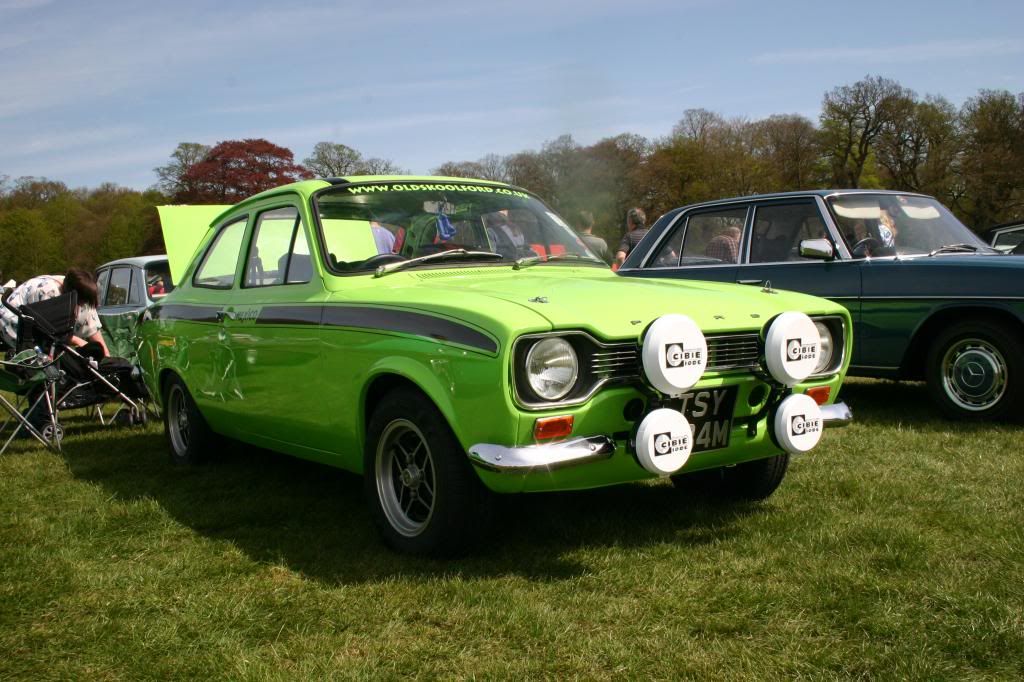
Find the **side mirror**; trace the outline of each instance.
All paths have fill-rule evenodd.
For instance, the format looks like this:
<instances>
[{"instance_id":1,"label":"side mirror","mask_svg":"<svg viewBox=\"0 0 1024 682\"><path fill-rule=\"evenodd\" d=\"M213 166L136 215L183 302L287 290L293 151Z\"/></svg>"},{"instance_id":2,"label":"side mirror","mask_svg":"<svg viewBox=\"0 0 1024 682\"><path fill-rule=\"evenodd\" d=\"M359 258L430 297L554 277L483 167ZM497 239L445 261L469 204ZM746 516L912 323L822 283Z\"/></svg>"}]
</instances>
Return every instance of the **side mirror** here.
<instances>
[{"instance_id":1,"label":"side mirror","mask_svg":"<svg viewBox=\"0 0 1024 682\"><path fill-rule=\"evenodd\" d=\"M807 258L826 260L832 260L834 257L834 251L831 243L827 239L819 238L817 239L810 239L802 240L799 245L799 252L800 256Z\"/></svg>"}]
</instances>

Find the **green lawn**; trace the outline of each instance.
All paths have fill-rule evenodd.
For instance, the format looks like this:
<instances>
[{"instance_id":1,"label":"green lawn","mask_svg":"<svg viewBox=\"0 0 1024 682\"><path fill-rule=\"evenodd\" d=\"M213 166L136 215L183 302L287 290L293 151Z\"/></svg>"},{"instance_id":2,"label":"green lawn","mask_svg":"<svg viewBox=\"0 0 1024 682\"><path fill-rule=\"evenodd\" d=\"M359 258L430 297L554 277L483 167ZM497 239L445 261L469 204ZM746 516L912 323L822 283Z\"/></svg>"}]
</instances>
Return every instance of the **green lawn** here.
<instances>
[{"instance_id":1,"label":"green lawn","mask_svg":"<svg viewBox=\"0 0 1024 682\"><path fill-rule=\"evenodd\" d=\"M1020 679L1024 674L1024 468L1017 426L964 426L935 420L920 387L854 380L842 392L855 411L856 426L828 433L817 451L796 460L780 490L766 504L730 506L683 498L667 484L635 485L583 493L502 498L492 541L475 556L449 563L394 556L380 545L362 501L360 481L350 474L265 452L233 448L202 469L171 469L160 428L109 430L81 419L71 420L63 457L21 443L0 458L0 679L232 678L241 679L456 677L711 678Z\"/></svg>"}]
</instances>

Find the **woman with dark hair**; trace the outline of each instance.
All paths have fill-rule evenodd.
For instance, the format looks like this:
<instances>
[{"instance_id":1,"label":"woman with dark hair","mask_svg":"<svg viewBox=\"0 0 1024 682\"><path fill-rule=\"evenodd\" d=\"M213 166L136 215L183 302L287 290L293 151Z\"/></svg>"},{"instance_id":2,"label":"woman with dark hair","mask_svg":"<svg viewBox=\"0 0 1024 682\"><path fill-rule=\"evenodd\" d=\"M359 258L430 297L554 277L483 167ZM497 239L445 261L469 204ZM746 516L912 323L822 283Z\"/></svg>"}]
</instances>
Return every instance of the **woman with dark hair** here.
<instances>
[{"instance_id":1,"label":"woman with dark hair","mask_svg":"<svg viewBox=\"0 0 1024 682\"><path fill-rule=\"evenodd\" d=\"M42 275L27 280L13 290L7 299L8 303L17 308L26 304L32 304L58 296L67 291L76 291L78 304L76 314L76 321L71 343L76 346L82 347L86 355L104 357L110 355L101 332L101 324L97 313L98 301L97 285L92 273L80 268L72 268L64 275ZM0 331L7 346L12 349L17 345L18 317L5 307L0 307Z\"/></svg>"}]
</instances>

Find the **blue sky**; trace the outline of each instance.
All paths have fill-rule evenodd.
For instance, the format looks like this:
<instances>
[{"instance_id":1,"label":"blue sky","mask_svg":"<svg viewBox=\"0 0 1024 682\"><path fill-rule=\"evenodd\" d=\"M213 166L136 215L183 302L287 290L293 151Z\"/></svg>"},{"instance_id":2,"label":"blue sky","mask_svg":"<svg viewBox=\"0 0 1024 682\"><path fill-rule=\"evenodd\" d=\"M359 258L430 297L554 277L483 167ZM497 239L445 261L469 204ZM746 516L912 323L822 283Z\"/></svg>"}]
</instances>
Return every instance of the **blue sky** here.
<instances>
[{"instance_id":1,"label":"blue sky","mask_svg":"<svg viewBox=\"0 0 1024 682\"><path fill-rule=\"evenodd\" d=\"M165 163L179 141L213 144L224 139L263 137L293 150L299 161L321 140L345 143L368 155L388 158L419 174L444 162L535 148L565 132L583 144L626 131L654 138L666 135L685 109L697 107L754 119L777 113L800 113L816 119L824 92L869 74L890 77L922 94L941 94L958 105L984 87L1024 92L1024 2L817 2L526 0L518 2L265 2L261 0L163 3L118 1L0 0L0 176L41 175L79 187L108 181L141 189L155 183L154 167Z\"/></svg>"}]
</instances>

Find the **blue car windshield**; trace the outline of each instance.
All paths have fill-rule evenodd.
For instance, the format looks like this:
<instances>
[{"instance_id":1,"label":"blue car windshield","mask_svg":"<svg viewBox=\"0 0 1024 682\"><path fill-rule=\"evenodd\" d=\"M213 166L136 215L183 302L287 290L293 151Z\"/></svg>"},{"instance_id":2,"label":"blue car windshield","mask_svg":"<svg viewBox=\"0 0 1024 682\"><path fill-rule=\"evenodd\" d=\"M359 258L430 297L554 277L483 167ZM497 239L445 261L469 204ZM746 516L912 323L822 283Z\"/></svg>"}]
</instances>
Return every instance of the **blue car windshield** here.
<instances>
[{"instance_id":1,"label":"blue car windshield","mask_svg":"<svg viewBox=\"0 0 1024 682\"><path fill-rule=\"evenodd\" d=\"M988 246L940 203L931 198L911 195L856 193L829 197L827 201L837 226L855 257L929 254L939 249L956 245L967 245L981 251L989 251Z\"/></svg>"},{"instance_id":2,"label":"blue car windshield","mask_svg":"<svg viewBox=\"0 0 1024 682\"><path fill-rule=\"evenodd\" d=\"M372 270L380 265L430 257L409 266L502 264L520 261L605 265L561 218L528 193L510 187L467 183L411 182L364 183L342 186L321 193L315 200L315 208L331 269L340 272Z\"/></svg>"}]
</instances>

